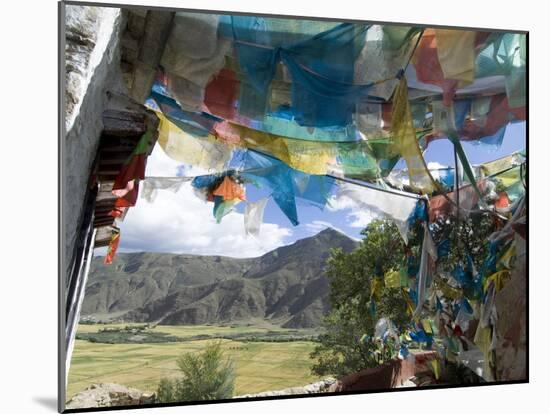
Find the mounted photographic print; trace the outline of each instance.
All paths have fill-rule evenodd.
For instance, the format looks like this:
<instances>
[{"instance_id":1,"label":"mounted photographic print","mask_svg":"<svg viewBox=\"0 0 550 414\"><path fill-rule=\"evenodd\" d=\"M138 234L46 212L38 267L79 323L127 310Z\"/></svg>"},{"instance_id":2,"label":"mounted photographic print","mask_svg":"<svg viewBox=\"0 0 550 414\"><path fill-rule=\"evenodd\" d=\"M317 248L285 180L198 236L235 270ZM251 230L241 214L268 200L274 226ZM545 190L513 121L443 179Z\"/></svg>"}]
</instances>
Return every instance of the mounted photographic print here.
<instances>
[{"instance_id":1,"label":"mounted photographic print","mask_svg":"<svg viewBox=\"0 0 550 414\"><path fill-rule=\"evenodd\" d=\"M527 33L493 29L424 25L281 16L126 5L101 5L67 1L60 3L60 200L59 411L68 412L268 399L527 382L527 219Z\"/></svg>"}]
</instances>

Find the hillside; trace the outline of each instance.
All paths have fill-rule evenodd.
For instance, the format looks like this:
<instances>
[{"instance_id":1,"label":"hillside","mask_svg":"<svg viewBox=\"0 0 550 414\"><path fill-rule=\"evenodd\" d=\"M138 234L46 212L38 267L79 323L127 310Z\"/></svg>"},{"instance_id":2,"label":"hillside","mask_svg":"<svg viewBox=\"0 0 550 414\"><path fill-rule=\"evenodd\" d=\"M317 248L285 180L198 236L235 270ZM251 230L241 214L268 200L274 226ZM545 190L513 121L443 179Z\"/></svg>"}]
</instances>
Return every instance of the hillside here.
<instances>
[{"instance_id":1,"label":"hillside","mask_svg":"<svg viewBox=\"0 0 550 414\"><path fill-rule=\"evenodd\" d=\"M256 258L243 259L215 256L202 256L148 253L134 253L120 254L111 266L103 265L100 256L94 259L87 286L82 314L118 317L126 321L141 322L158 322L165 325L203 324L266 319L289 328L309 328L318 326L321 318L329 309L328 296L328 281L323 271L331 248L341 248L345 251L350 251L357 247L357 242L332 229L327 229L312 237L300 240L292 245L279 248Z\"/></svg>"}]
</instances>

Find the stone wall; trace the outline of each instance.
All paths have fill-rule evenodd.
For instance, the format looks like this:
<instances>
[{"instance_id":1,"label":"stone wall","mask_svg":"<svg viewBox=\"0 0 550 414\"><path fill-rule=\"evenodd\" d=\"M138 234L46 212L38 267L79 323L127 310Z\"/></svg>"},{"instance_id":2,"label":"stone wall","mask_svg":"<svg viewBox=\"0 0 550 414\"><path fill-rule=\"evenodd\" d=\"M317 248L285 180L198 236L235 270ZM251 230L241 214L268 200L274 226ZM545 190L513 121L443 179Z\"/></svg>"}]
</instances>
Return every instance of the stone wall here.
<instances>
[{"instance_id":1,"label":"stone wall","mask_svg":"<svg viewBox=\"0 0 550 414\"><path fill-rule=\"evenodd\" d=\"M143 103L150 92L171 26L174 13L163 11L148 11L143 9L98 7L67 5L65 21L65 74L66 88L64 97L65 103L65 137L62 148L64 178L62 208L62 224L65 241L65 270L68 271L81 219L91 168L96 155L103 126L102 117L104 110L116 106L106 92L129 97L138 105Z\"/></svg>"},{"instance_id":2,"label":"stone wall","mask_svg":"<svg viewBox=\"0 0 550 414\"><path fill-rule=\"evenodd\" d=\"M171 30L173 17L175 13L166 11L149 11L142 9L126 9L127 22L121 36L121 68L124 82L128 90L129 96L137 102L143 103L149 94L154 81L159 63L164 50L166 41Z\"/></svg>"},{"instance_id":3,"label":"stone wall","mask_svg":"<svg viewBox=\"0 0 550 414\"><path fill-rule=\"evenodd\" d=\"M119 9L97 7L66 5L65 52L66 76L65 105L66 109L65 126L65 137L61 147L61 153L63 166L62 211L62 226L64 233L65 270L67 274L73 253L73 249L80 224L91 168L96 155L102 128L102 114L108 104L107 91L124 91L120 68L120 29L124 19Z\"/></svg>"}]
</instances>

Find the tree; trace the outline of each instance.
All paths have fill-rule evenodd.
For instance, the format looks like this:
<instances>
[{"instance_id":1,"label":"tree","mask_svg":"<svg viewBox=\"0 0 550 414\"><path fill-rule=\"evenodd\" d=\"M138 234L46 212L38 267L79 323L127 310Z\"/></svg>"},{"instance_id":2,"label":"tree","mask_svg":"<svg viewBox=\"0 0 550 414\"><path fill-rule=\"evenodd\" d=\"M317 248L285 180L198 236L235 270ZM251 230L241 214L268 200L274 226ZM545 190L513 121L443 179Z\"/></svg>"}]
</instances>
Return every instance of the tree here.
<instances>
[{"instance_id":1,"label":"tree","mask_svg":"<svg viewBox=\"0 0 550 414\"><path fill-rule=\"evenodd\" d=\"M438 264L441 270L448 272L452 271L457 265L465 265L467 261L466 256L469 255L477 268L481 267L487 255L488 249L488 238L495 229L497 221L494 216L488 213L478 213L478 214L467 216L462 216L457 220L456 215L452 215L446 218L440 218L434 222L431 226L434 242L438 245L445 241L449 242L448 254L442 255L438 260Z\"/></svg>"},{"instance_id":2,"label":"tree","mask_svg":"<svg viewBox=\"0 0 550 414\"><path fill-rule=\"evenodd\" d=\"M392 357L392 353L380 353L380 348L373 338L376 321L383 316L390 319L399 331L404 330L410 319L407 313L407 304L401 293L401 289L393 288L383 288L380 296L376 302L376 312L373 312L371 285L374 278L382 278L389 271L398 269L405 264L406 246L401 238L397 228L392 222L385 220L377 220L370 223L362 233L365 237L357 249L348 254L339 249L332 249L326 271L330 284L330 292L331 312L323 319L324 334L319 336L319 343L310 356L316 360L311 372L320 376L330 374L340 376L380 364ZM418 257L417 241L419 232L414 229L410 245Z\"/></svg>"},{"instance_id":3,"label":"tree","mask_svg":"<svg viewBox=\"0 0 550 414\"><path fill-rule=\"evenodd\" d=\"M373 306L371 287L374 279L380 280L390 271L406 269L413 287L420 260L423 234L423 229L418 221L411 226L408 245L404 243L395 225L390 221L378 220L370 223L362 233L365 236L357 250L347 254L340 250L333 250L327 264L326 272L330 282L330 293L331 311L323 321L325 333L319 336L319 343L310 355L315 361L311 372L320 376L329 374L340 376L378 365L394 357L396 348L387 346L381 347L374 337L374 328L378 319L384 317L390 319L399 333L405 332L410 325L411 317L407 310L407 302L400 288L382 288ZM459 266L474 273L483 266L488 251L487 239L495 227L495 218L487 213L480 213L469 217L439 219L429 226L435 243L440 248L440 256L437 261L437 269L450 274ZM465 286L463 292L470 294L471 287ZM433 281L440 281L436 270Z\"/></svg>"},{"instance_id":4,"label":"tree","mask_svg":"<svg viewBox=\"0 0 550 414\"><path fill-rule=\"evenodd\" d=\"M234 365L230 359L225 357L221 345L221 341L208 343L202 352L198 354L188 353L181 355L176 362L182 375L179 379L173 380L165 378L161 379L157 391L157 398L159 402L197 401L227 399L233 397L235 378Z\"/></svg>"}]
</instances>

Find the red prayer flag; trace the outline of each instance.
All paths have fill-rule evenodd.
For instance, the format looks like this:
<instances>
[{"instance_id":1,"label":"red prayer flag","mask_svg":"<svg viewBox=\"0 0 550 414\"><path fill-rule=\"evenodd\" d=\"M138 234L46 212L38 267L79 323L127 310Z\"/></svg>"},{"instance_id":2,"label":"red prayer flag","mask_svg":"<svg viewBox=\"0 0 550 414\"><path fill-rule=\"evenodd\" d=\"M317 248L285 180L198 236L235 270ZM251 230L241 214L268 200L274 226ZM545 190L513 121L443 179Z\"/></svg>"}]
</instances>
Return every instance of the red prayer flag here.
<instances>
[{"instance_id":1,"label":"red prayer flag","mask_svg":"<svg viewBox=\"0 0 550 414\"><path fill-rule=\"evenodd\" d=\"M122 197L118 198L115 202L115 208L130 207L135 206L138 197L139 191L139 181L135 180L133 183L131 190L126 192Z\"/></svg>"},{"instance_id":2,"label":"red prayer flag","mask_svg":"<svg viewBox=\"0 0 550 414\"><path fill-rule=\"evenodd\" d=\"M206 87L205 92L204 103L208 112L226 119L232 119L235 117L236 109L236 104L240 83L236 76L234 71L226 68L224 68L216 75Z\"/></svg>"},{"instance_id":3,"label":"red prayer flag","mask_svg":"<svg viewBox=\"0 0 550 414\"><path fill-rule=\"evenodd\" d=\"M118 218L123 217L127 209L127 207L122 207L116 208L116 207L111 210L109 214L109 215L113 217Z\"/></svg>"}]
</instances>

